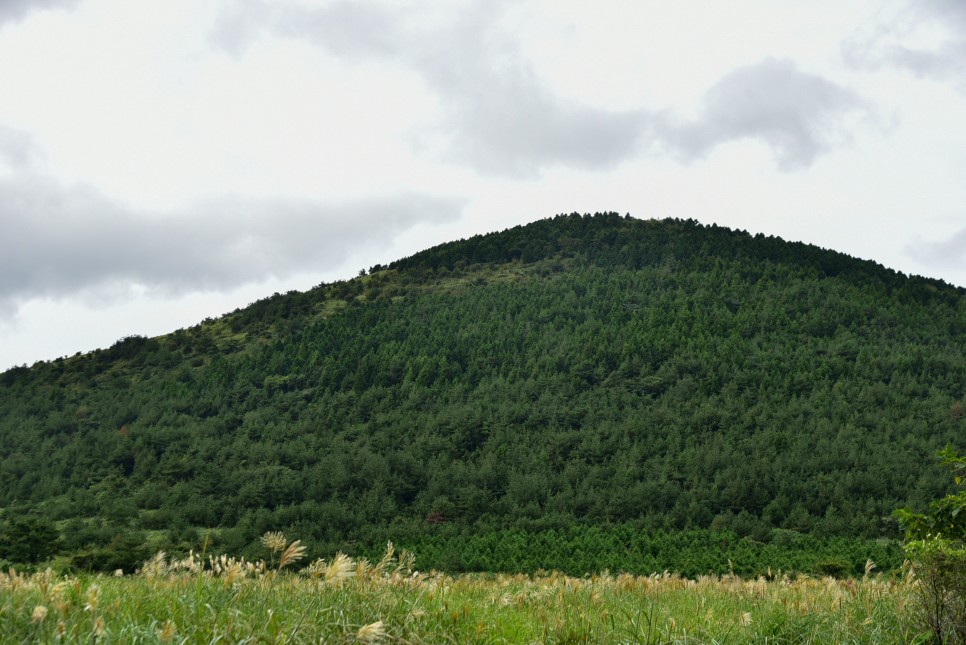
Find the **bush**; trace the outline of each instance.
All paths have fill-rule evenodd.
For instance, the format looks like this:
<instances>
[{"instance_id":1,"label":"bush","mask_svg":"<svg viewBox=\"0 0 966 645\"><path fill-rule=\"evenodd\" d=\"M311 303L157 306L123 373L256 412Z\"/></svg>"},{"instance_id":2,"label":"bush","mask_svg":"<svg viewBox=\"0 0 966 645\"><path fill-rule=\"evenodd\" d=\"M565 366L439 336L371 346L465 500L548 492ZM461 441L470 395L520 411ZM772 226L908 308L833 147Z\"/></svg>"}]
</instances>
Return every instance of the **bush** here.
<instances>
[{"instance_id":1,"label":"bush","mask_svg":"<svg viewBox=\"0 0 966 645\"><path fill-rule=\"evenodd\" d=\"M929 514L916 514L907 509L897 510L896 515L906 528L906 552L914 567L919 583L918 589L920 617L936 642L966 644L966 490L932 502ZM942 463L952 468L956 485L963 485L966 480L966 459L948 447L939 453Z\"/></svg>"},{"instance_id":2,"label":"bush","mask_svg":"<svg viewBox=\"0 0 966 645\"><path fill-rule=\"evenodd\" d=\"M917 577L919 581L918 593L921 617L938 643L966 643L966 549L961 541L957 542L933 536L927 539L912 541L907 544L907 554L915 564Z\"/></svg>"},{"instance_id":3,"label":"bush","mask_svg":"<svg viewBox=\"0 0 966 645\"><path fill-rule=\"evenodd\" d=\"M47 559L56 553L60 547L60 539L59 534L52 522L45 518L36 516L29 516L8 519L0 528L0 559L4 559L21 564L38 563Z\"/></svg>"},{"instance_id":4,"label":"bush","mask_svg":"<svg viewBox=\"0 0 966 645\"><path fill-rule=\"evenodd\" d=\"M144 542L144 535L133 531L132 533L117 533L106 548L93 548L76 553L72 558L71 563L74 568L79 570L99 572L108 572L120 569L127 573L131 573L149 557L149 553Z\"/></svg>"},{"instance_id":5,"label":"bush","mask_svg":"<svg viewBox=\"0 0 966 645\"><path fill-rule=\"evenodd\" d=\"M815 569L818 573L824 576L829 576L835 578L843 578L847 577L854 572L854 567L848 562L842 559L836 558L827 558L816 562Z\"/></svg>"}]
</instances>

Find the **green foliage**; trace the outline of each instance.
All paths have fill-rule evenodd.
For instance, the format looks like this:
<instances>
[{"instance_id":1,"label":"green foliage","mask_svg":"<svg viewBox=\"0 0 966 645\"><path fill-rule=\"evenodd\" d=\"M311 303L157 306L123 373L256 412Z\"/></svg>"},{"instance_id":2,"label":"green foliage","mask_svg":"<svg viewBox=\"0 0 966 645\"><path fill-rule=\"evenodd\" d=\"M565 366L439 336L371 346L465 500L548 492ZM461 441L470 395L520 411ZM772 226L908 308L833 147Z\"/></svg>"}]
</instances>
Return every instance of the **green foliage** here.
<instances>
[{"instance_id":1,"label":"green foliage","mask_svg":"<svg viewBox=\"0 0 966 645\"><path fill-rule=\"evenodd\" d=\"M966 490L952 494L931 503L929 514L916 514L905 508L896 512L907 531L906 552L915 566L920 583L918 598L921 618L937 643L966 643ZM961 486L964 482L963 474L966 470L966 459L948 447L939 453L942 462L953 470L955 483Z\"/></svg>"},{"instance_id":2,"label":"green foliage","mask_svg":"<svg viewBox=\"0 0 966 645\"><path fill-rule=\"evenodd\" d=\"M0 558L15 563L25 564L43 562L59 551L60 543L58 531L51 521L46 518L35 516L9 518L0 525Z\"/></svg>"},{"instance_id":3,"label":"green foliage","mask_svg":"<svg viewBox=\"0 0 966 645\"><path fill-rule=\"evenodd\" d=\"M953 543L966 541L966 489L957 493L948 495L931 503L927 514L916 513L907 508L896 511L896 516L905 527L907 539L911 541L918 541L939 538ZM956 485L961 486L966 482L966 457L958 455L950 445L938 453L943 465L949 467L954 473L953 477Z\"/></svg>"},{"instance_id":4,"label":"green foliage","mask_svg":"<svg viewBox=\"0 0 966 645\"><path fill-rule=\"evenodd\" d=\"M899 541L867 540L839 537L821 538L777 530L767 543L729 533L704 530L641 532L626 524L609 527L575 525L564 529L529 531L510 529L489 532L444 530L399 541L410 551L415 553L422 567L457 572L521 572L558 571L577 576L606 570L641 575L671 571L687 576L735 574L749 578L785 572L790 575L800 573L841 578L860 576L870 559L882 571L898 570L902 566L903 552Z\"/></svg>"},{"instance_id":5,"label":"green foliage","mask_svg":"<svg viewBox=\"0 0 966 645\"><path fill-rule=\"evenodd\" d=\"M920 620L937 643L966 644L966 549L961 541L952 541L934 536L906 543L907 555L914 564L919 583L917 597Z\"/></svg>"},{"instance_id":6,"label":"green foliage","mask_svg":"<svg viewBox=\"0 0 966 645\"><path fill-rule=\"evenodd\" d=\"M97 546L80 551L74 554L71 560L72 566L76 569L84 571L114 571L119 570L130 573L134 571L149 555L143 534L135 533L122 533L113 536L108 543L103 546Z\"/></svg>"},{"instance_id":7,"label":"green foliage","mask_svg":"<svg viewBox=\"0 0 966 645\"><path fill-rule=\"evenodd\" d=\"M689 221L642 221L611 214L567 215L430 249L356 278L267 298L228 315L157 338L126 337L109 349L0 373L0 507L9 517L33 513L59 525L69 554L87 554L79 566L110 566L95 556L120 534L142 535L144 544L181 552L209 529L239 554L257 554L257 537L276 528L299 536L314 554L383 543L391 535L425 545L450 533L482 536L619 526L643 534L733 533L740 540L792 549L797 535L862 544L900 536L890 513L898 503L919 510L951 489L940 468L926 457L966 431L963 409L966 378L966 290L902 274L827 250ZM493 552L491 566L507 570L514 560ZM448 551L444 560L458 566L464 556Z\"/></svg>"},{"instance_id":8,"label":"green foliage","mask_svg":"<svg viewBox=\"0 0 966 645\"><path fill-rule=\"evenodd\" d=\"M818 573L825 576L829 576L837 578L847 577L852 572L853 568L847 561L839 559L824 559L816 563L815 567Z\"/></svg>"}]
</instances>

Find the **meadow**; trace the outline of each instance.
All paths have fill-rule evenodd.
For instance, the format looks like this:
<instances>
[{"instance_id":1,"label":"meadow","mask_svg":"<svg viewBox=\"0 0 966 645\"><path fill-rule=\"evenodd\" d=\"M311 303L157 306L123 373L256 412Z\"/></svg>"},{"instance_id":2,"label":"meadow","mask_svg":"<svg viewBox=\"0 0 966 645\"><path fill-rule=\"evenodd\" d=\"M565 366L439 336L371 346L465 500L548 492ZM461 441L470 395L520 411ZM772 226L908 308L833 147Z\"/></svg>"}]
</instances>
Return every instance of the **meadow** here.
<instances>
[{"instance_id":1,"label":"meadow","mask_svg":"<svg viewBox=\"0 0 966 645\"><path fill-rule=\"evenodd\" d=\"M222 556L192 554L174 561L159 553L134 575L58 575L49 570L24 575L13 570L0 574L0 642L119 643L821 643L871 643L914 642L922 631L914 619L916 583L911 574L878 574L870 560L862 577L843 579L778 573L749 580L732 574L688 578L665 572L645 576L606 573L578 578L558 573L449 575L414 570L414 557L389 547L380 562L358 561L344 555L304 564L304 549L297 541L288 544L280 534L267 534L263 540L272 555L267 561L250 562Z\"/></svg>"}]
</instances>

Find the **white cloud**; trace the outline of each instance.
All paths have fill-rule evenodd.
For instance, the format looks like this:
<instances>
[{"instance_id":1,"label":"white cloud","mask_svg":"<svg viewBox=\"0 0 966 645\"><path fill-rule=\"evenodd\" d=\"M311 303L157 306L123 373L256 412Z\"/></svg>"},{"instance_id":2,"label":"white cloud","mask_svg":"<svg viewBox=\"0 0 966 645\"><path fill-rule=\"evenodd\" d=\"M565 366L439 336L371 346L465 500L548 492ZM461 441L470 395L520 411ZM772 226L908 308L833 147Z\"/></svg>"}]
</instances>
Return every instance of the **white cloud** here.
<instances>
[{"instance_id":1,"label":"white cloud","mask_svg":"<svg viewBox=\"0 0 966 645\"><path fill-rule=\"evenodd\" d=\"M475 3L450 12L437 13L358 2L336 2L313 8L292 4L255 2L235 5L227 10L212 33L213 42L238 58L244 55L247 45L266 32L277 37L306 40L333 56L355 63L378 61L402 65L416 71L442 102L443 116L439 122L418 129L414 139L421 150L437 147L441 157L459 160L484 173L530 178L546 167L555 165L588 168L609 168L636 152L642 114L638 111L613 112L562 100L546 89L521 54L513 38L502 31L498 22L505 3Z\"/></svg>"},{"instance_id":2,"label":"white cloud","mask_svg":"<svg viewBox=\"0 0 966 645\"><path fill-rule=\"evenodd\" d=\"M257 1L232 5L222 16L211 36L214 43L239 58L249 44L265 34L308 41L332 55L352 62L389 61L416 70L439 97L444 107L442 119L416 137L429 149L435 144L444 157L460 161L483 173L528 178L555 166L605 171L648 150L691 160L702 157L718 145L744 138L758 139L773 148L780 168L790 170L805 167L847 137L843 118L858 113L870 114L870 106L855 93L817 75L801 72L792 61L770 59L732 71L707 91L701 116L694 122L683 122L670 111L644 107L614 111L558 97L543 83L511 34L503 30L500 19L506 3L474 3L429 21L424 13L372 3L339 1L312 8L300 5Z\"/></svg>"}]
</instances>

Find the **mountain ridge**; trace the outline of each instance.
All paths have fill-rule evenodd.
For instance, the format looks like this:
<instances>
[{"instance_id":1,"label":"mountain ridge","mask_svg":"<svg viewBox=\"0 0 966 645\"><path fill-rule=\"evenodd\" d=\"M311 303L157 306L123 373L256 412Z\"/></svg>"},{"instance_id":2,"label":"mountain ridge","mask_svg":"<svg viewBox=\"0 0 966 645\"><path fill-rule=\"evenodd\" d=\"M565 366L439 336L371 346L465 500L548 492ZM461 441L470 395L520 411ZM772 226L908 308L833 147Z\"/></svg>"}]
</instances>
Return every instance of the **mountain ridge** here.
<instances>
[{"instance_id":1,"label":"mountain ridge","mask_svg":"<svg viewBox=\"0 0 966 645\"><path fill-rule=\"evenodd\" d=\"M130 337L98 352L7 371L0 376L0 512L8 518L29 512L76 531L65 547L70 553L92 549L126 531L150 543L161 532L172 546L197 527L216 527L226 547L249 550L264 530L284 529L320 547L355 541L371 544L399 535L417 542L448 531L564 530L574 526L626 525L639 530L717 530L769 542L786 532L868 539L898 536L890 511L908 503L920 507L949 486L930 455L962 436L966 369L966 290L811 246L681 220L636 220L612 214L566 215L427 249L349 280L273 296L186 330L154 338Z\"/></svg>"}]
</instances>

